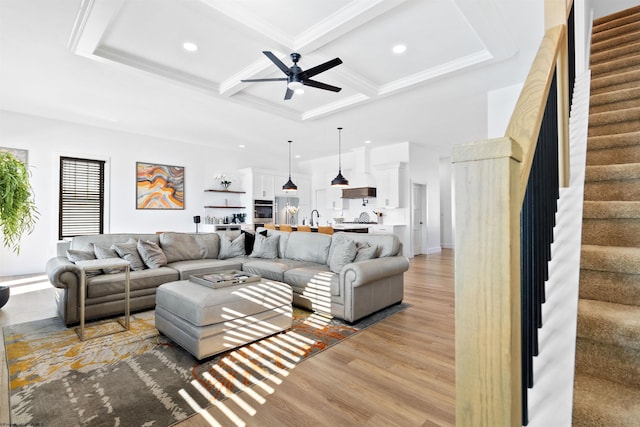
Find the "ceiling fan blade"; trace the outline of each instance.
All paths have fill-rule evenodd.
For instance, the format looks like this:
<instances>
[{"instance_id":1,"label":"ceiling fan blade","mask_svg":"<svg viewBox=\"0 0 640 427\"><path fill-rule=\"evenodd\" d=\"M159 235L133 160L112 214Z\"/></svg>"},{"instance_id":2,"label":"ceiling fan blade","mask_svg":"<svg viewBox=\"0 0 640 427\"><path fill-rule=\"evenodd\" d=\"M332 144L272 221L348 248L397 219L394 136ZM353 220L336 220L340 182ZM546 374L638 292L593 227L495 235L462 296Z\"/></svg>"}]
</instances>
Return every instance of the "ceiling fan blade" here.
<instances>
[{"instance_id":1,"label":"ceiling fan blade","mask_svg":"<svg viewBox=\"0 0 640 427\"><path fill-rule=\"evenodd\" d=\"M278 58L271 52L269 51L263 51L263 54L269 58L274 64L288 76L291 73L289 67L288 67Z\"/></svg>"},{"instance_id":2,"label":"ceiling fan blade","mask_svg":"<svg viewBox=\"0 0 640 427\"><path fill-rule=\"evenodd\" d=\"M341 91L341 88L324 83L312 80L303 80L303 85L309 86L321 89L337 92Z\"/></svg>"},{"instance_id":3,"label":"ceiling fan blade","mask_svg":"<svg viewBox=\"0 0 640 427\"><path fill-rule=\"evenodd\" d=\"M311 68L307 70L302 73L303 78L308 78L330 69L338 65L342 64L342 61L339 57L334 59L326 62L317 66Z\"/></svg>"},{"instance_id":4,"label":"ceiling fan blade","mask_svg":"<svg viewBox=\"0 0 640 427\"><path fill-rule=\"evenodd\" d=\"M287 87L287 89L285 95L284 100L287 100L291 99L295 92L295 91Z\"/></svg>"},{"instance_id":5,"label":"ceiling fan blade","mask_svg":"<svg viewBox=\"0 0 640 427\"><path fill-rule=\"evenodd\" d=\"M244 79L240 81L243 82L258 82L277 81L286 81L289 79L287 78L265 78L263 79Z\"/></svg>"}]
</instances>

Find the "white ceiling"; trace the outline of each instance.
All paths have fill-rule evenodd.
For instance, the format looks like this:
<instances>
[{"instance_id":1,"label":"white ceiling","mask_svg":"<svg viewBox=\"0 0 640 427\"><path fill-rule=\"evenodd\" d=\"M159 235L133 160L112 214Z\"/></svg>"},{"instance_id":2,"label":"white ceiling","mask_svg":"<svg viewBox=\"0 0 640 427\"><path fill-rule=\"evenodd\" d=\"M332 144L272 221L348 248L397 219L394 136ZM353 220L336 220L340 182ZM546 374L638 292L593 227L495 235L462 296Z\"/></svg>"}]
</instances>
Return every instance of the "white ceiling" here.
<instances>
[{"instance_id":1,"label":"white ceiling","mask_svg":"<svg viewBox=\"0 0 640 427\"><path fill-rule=\"evenodd\" d=\"M0 109L211 146L245 146L252 153L276 149L286 153L288 139L294 140L294 152L306 158L336 154L337 126L343 126L343 150L360 146L367 139L379 145L412 140L447 154L451 145L486 137L486 92L523 81L542 34L542 1L536 0L233 0L0 0ZM344 63L317 76L313 79L343 88L337 93L307 87L305 93L285 102L285 82L241 83L241 79L285 76L261 53L265 49L273 52L289 67L291 51L303 54L299 64L304 70L339 56ZM399 56L390 51L397 42L407 45L407 52ZM181 47L186 40L198 44L197 52L188 52Z\"/></svg>"}]
</instances>

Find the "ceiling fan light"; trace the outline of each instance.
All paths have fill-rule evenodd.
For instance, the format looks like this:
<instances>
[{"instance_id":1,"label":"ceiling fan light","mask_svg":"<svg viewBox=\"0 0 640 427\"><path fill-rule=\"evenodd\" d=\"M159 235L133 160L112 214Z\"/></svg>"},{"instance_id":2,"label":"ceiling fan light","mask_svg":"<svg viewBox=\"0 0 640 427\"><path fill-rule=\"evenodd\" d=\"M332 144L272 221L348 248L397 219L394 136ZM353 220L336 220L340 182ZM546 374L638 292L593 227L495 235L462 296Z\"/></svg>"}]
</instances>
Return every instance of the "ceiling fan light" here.
<instances>
[{"instance_id":1,"label":"ceiling fan light","mask_svg":"<svg viewBox=\"0 0 640 427\"><path fill-rule=\"evenodd\" d=\"M302 90L304 85L303 84L302 82L293 80L295 81L290 81L287 85L288 88L295 91Z\"/></svg>"}]
</instances>

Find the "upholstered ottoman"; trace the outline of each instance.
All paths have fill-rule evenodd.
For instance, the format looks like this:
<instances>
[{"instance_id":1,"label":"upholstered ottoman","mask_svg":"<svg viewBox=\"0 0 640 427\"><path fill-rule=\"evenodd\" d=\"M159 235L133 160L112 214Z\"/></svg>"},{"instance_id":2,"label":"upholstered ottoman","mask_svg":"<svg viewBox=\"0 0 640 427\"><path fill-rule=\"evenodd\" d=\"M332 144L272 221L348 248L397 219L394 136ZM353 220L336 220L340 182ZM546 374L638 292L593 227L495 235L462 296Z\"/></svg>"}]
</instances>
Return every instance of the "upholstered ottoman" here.
<instances>
[{"instance_id":1,"label":"upholstered ottoman","mask_svg":"<svg viewBox=\"0 0 640 427\"><path fill-rule=\"evenodd\" d=\"M186 280L177 281L166 283L158 287L156 295L155 324L157 329L199 359L205 358L245 344L290 328L292 324L292 288L284 283L263 279L257 282L236 285L215 289Z\"/></svg>"}]
</instances>

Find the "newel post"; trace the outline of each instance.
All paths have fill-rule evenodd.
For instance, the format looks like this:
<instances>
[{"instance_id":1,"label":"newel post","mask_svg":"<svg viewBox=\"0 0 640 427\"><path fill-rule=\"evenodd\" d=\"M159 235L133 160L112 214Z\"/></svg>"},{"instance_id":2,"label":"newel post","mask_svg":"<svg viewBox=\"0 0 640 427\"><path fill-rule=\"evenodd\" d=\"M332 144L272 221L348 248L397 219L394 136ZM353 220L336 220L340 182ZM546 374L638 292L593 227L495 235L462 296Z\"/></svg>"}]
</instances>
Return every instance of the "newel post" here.
<instances>
[{"instance_id":1,"label":"newel post","mask_svg":"<svg viewBox=\"0 0 640 427\"><path fill-rule=\"evenodd\" d=\"M522 150L514 140L505 137L453 147L452 157L455 185L455 249L456 417L456 426L474 427L521 426L521 405L520 234L520 220L521 200L519 179Z\"/></svg>"}]
</instances>

